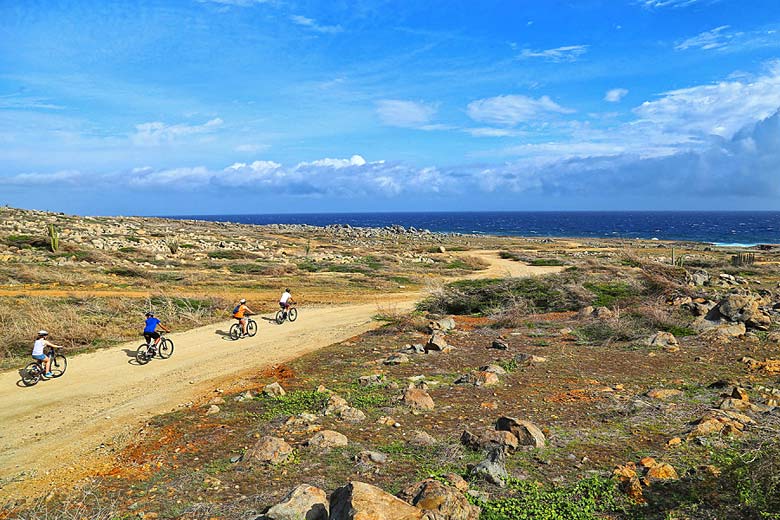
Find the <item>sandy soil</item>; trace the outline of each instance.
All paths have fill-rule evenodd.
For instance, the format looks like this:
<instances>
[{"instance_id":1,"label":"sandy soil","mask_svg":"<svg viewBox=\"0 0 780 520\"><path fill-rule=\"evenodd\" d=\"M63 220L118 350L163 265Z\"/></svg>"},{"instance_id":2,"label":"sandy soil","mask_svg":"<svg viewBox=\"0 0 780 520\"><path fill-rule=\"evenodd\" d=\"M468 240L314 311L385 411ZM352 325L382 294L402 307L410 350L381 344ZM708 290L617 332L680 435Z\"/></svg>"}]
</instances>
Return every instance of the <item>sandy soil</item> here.
<instances>
[{"instance_id":1,"label":"sandy soil","mask_svg":"<svg viewBox=\"0 0 780 520\"><path fill-rule=\"evenodd\" d=\"M145 366L134 365L135 350L140 341L71 358L65 376L27 388L21 387L19 374L15 371L0 374L0 485L5 498L35 496L51 488L53 482L64 483L98 472L128 440L139 433L148 418L194 402L201 403L216 395L217 387L231 393L247 386L249 378L266 366L283 362L359 334L380 325L371 318L379 312L410 310L420 295L415 293L377 295L374 303L319 307L301 307L298 321L279 326L270 321L270 316L257 317L260 332L253 338L231 341L227 334L231 321L169 335L175 343L175 352L169 360L155 359ZM494 251L470 252L464 254L481 257L490 263L490 267L469 277L527 276L559 271L558 267L532 267L499 258Z\"/></svg>"}]
</instances>

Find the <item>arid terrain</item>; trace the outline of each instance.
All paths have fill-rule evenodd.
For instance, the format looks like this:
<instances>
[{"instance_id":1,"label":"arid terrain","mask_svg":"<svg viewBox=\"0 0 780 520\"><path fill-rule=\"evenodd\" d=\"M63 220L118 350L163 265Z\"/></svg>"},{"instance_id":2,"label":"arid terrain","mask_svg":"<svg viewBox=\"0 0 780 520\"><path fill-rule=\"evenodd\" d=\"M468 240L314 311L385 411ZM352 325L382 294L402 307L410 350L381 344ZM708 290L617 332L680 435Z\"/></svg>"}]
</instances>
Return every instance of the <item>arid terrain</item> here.
<instances>
[{"instance_id":1,"label":"arid terrain","mask_svg":"<svg viewBox=\"0 0 780 520\"><path fill-rule=\"evenodd\" d=\"M697 244L625 240L532 239L436 234L417 229L245 225L123 217L82 217L0 208L0 319L5 337L0 377L0 518L128 519L133 518L251 519L323 518L428 519L780 518L780 326L780 254L774 251L738 252ZM64 376L26 387L19 381L35 331L43 327L68 350L69 366ZM173 330L174 356L140 366L133 362L144 311L151 309ZM259 313L257 337L231 341L229 312L241 296ZM283 288L292 287L301 314L297 322L278 325L270 321Z\"/></svg>"}]
</instances>

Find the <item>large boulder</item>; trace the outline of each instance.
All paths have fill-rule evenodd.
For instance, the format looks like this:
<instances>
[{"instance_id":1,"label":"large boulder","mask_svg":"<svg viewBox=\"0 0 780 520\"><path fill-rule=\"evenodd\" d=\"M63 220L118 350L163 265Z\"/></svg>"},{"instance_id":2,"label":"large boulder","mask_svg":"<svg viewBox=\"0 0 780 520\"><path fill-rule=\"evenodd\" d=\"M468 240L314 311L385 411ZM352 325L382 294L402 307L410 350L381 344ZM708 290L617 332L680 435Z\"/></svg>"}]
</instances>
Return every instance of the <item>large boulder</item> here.
<instances>
[{"instance_id":1,"label":"large boulder","mask_svg":"<svg viewBox=\"0 0 780 520\"><path fill-rule=\"evenodd\" d=\"M255 443L255 445L246 452L243 460L250 464L255 461L276 465L285 461L294 450L284 439L271 436L264 436Z\"/></svg>"},{"instance_id":2,"label":"large boulder","mask_svg":"<svg viewBox=\"0 0 780 520\"><path fill-rule=\"evenodd\" d=\"M264 515L260 517L263 520L328 520L328 515L329 503L325 491L316 487L304 484L296 487L278 504L270 508Z\"/></svg>"},{"instance_id":3,"label":"large boulder","mask_svg":"<svg viewBox=\"0 0 780 520\"><path fill-rule=\"evenodd\" d=\"M338 432L331 430L323 430L315 434L308 440L308 445L315 448L324 449L329 449L337 447L343 447L348 445L348 440L346 436Z\"/></svg>"},{"instance_id":4,"label":"large boulder","mask_svg":"<svg viewBox=\"0 0 780 520\"><path fill-rule=\"evenodd\" d=\"M330 520L423 520L425 514L423 510L413 506L374 486L361 482L353 481L334 491L330 499Z\"/></svg>"},{"instance_id":5,"label":"large boulder","mask_svg":"<svg viewBox=\"0 0 780 520\"><path fill-rule=\"evenodd\" d=\"M516 450L519 445L519 441L515 435L508 431L488 430L479 435L475 435L468 430L464 430L460 437L461 443L470 448L475 450L488 449L495 447L499 447L508 450Z\"/></svg>"},{"instance_id":6,"label":"large boulder","mask_svg":"<svg viewBox=\"0 0 780 520\"><path fill-rule=\"evenodd\" d=\"M428 341L424 347L426 353L431 351L438 352L446 352L452 349L451 348L442 334L433 333Z\"/></svg>"},{"instance_id":7,"label":"large boulder","mask_svg":"<svg viewBox=\"0 0 780 520\"><path fill-rule=\"evenodd\" d=\"M771 324L771 318L759 308L759 301L751 295L735 294L730 294L721 300L717 307L718 312L724 317L732 322L742 322L748 327L763 330L768 330Z\"/></svg>"},{"instance_id":8,"label":"large boulder","mask_svg":"<svg viewBox=\"0 0 780 520\"><path fill-rule=\"evenodd\" d=\"M530 421L522 420L505 416L498 419L496 426L496 430L503 431L509 431L517 438L520 445L541 448L545 446L546 440L544 433L534 424Z\"/></svg>"},{"instance_id":9,"label":"large boulder","mask_svg":"<svg viewBox=\"0 0 780 520\"><path fill-rule=\"evenodd\" d=\"M399 494L400 498L423 510L427 516L427 520L478 520L481 512L480 508L469 503L464 494L454 486L445 484L433 479L427 479L407 487Z\"/></svg>"}]
</instances>

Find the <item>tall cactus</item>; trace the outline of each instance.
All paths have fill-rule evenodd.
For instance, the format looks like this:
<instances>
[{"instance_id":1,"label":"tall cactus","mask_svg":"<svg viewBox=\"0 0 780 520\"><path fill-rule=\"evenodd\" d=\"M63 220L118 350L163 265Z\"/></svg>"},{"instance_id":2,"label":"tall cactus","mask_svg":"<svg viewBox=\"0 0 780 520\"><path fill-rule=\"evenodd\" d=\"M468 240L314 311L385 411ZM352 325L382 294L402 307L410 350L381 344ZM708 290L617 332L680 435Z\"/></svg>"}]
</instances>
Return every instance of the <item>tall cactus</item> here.
<instances>
[{"instance_id":1,"label":"tall cactus","mask_svg":"<svg viewBox=\"0 0 780 520\"><path fill-rule=\"evenodd\" d=\"M48 224L47 228L48 230L49 245L52 252L56 252L59 248L59 243L60 239L59 232L54 224Z\"/></svg>"}]
</instances>

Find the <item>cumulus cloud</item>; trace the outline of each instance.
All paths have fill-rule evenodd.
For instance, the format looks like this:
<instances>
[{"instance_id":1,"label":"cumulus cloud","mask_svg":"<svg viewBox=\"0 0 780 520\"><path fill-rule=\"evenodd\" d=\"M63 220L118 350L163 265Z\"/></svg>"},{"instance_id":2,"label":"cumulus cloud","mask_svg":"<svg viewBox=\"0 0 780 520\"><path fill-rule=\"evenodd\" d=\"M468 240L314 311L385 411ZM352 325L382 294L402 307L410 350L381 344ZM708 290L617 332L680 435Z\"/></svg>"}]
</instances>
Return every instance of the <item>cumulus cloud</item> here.
<instances>
[{"instance_id":1,"label":"cumulus cloud","mask_svg":"<svg viewBox=\"0 0 780 520\"><path fill-rule=\"evenodd\" d=\"M633 110L642 123L649 123L674 134L715 135L723 137L729 137L746 124L768 117L780 106L780 62L771 63L768 72L760 76L742 80L724 81L715 84L698 86L666 92L659 100L645 102Z\"/></svg>"},{"instance_id":2,"label":"cumulus cloud","mask_svg":"<svg viewBox=\"0 0 780 520\"><path fill-rule=\"evenodd\" d=\"M431 128L430 123L437 110L435 106L426 103L404 100L395 100L387 99L376 102L376 111L381 121L386 125L407 128L430 129L441 129L439 128Z\"/></svg>"},{"instance_id":3,"label":"cumulus cloud","mask_svg":"<svg viewBox=\"0 0 780 520\"><path fill-rule=\"evenodd\" d=\"M214 118L201 125L191 125L181 124L171 125L161 122L151 122L135 125L136 131L131 137L134 144L142 146L153 146L171 142L183 137L193 135L210 133L222 126L223 120L219 118Z\"/></svg>"},{"instance_id":4,"label":"cumulus cloud","mask_svg":"<svg viewBox=\"0 0 780 520\"><path fill-rule=\"evenodd\" d=\"M623 97L629 93L628 89L622 88L616 88L607 91L605 95L604 100L615 103L621 101Z\"/></svg>"},{"instance_id":5,"label":"cumulus cloud","mask_svg":"<svg viewBox=\"0 0 780 520\"><path fill-rule=\"evenodd\" d=\"M736 35L726 32L731 27L728 25L724 25L701 33L685 40L675 46L675 50L685 50L695 48L706 50L716 49L725 47Z\"/></svg>"},{"instance_id":6,"label":"cumulus cloud","mask_svg":"<svg viewBox=\"0 0 780 520\"><path fill-rule=\"evenodd\" d=\"M319 24L316 20L299 15L295 15L290 18L296 24L316 32L328 34L335 34L343 31L343 28L339 25L325 25Z\"/></svg>"},{"instance_id":7,"label":"cumulus cloud","mask_svg":"<svg viewBox=\"0 0 780 520\"><path fill-rule=\"evenodd\" d=\"M508 126L513 126L526 122L531 122L536 119L547 117L551 114L572 114L574 110L560 106L547 96L543 96L537 99L521 95L506 95L472 101L467 107L467 113L473 120L484 123Z\"/></svg>"},{"instance_id":8,"label":"cumulus cloud","mask_svg":"<svg viewBox=\"0 0 780 520\"><path fill-rule=\"evenodd\" d=\"M555 62L571 62L576 61L579 57L587 52L588 45L572 45L568 46L563 46L555 48L543 50L538 50L524 49L518 57L522 59L535 58L540 58Z\"/></svg>"}]
</instances>

